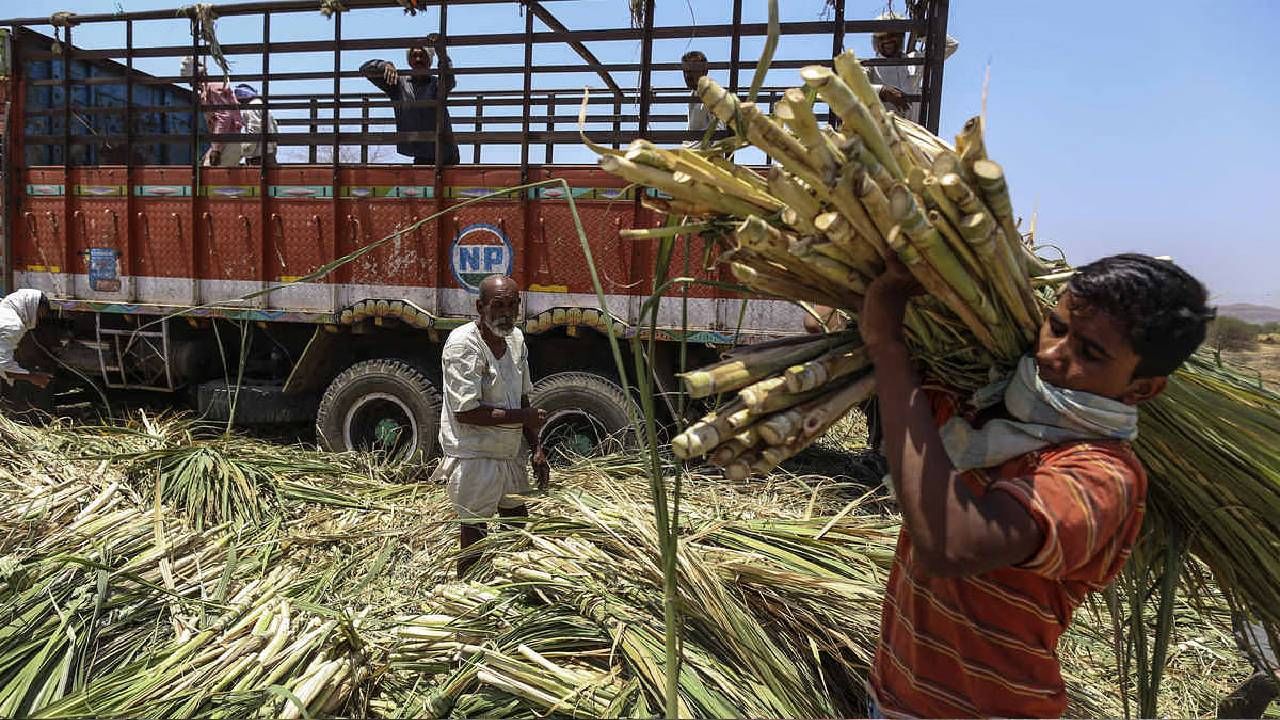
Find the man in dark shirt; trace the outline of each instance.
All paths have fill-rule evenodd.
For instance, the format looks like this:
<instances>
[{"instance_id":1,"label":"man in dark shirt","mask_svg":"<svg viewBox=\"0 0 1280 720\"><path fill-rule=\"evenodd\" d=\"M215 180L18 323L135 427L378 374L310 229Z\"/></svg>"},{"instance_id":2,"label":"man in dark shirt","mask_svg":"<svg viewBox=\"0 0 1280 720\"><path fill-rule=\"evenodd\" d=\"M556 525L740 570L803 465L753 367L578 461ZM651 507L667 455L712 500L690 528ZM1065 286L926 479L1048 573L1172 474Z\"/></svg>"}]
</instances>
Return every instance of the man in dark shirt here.
<instances>
[{"instance_id":1,"label":"man in dark shirt","mask_svg":"<svg viewBox=\"0 0 1280 720\"><path fill-rule=\"evenodd\" d=\"M429 101L446 101L448 93L456 86L451 64L437 33L427 36L427 45L408 49L406 55L412 73L400 73L391 62L383 60L371 60L363 64L360 71L371 82L386 93L394 103L397 131L435 134L438 116L441 121L439 137L441 148L438 154L434 139L407 140L397 143L397 152L413 158L415 165L453 165L459 163L459 150L454 140L447 105L442 108L424 104ZM436 54L440 59L440 72L429 73Z\"/></svg>"}]
</instances>

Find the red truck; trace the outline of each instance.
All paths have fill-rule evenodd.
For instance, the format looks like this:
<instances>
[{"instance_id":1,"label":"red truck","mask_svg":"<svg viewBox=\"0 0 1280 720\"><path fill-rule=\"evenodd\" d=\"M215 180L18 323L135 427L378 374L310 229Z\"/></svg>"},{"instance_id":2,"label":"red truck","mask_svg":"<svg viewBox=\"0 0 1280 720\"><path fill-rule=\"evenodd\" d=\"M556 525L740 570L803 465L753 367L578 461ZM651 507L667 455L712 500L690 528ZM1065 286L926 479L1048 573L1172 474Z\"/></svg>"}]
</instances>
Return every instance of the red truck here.
<instances>
[{"instance_id":1,"label":"red truck","mask_svg":"<svg viewBox=\"0 0 1280 720\"><path fill-rule=\"evenodd\" d=\"M439 420L439 349L449 330L473 318L477 281L489 273L509 273L525 288L523 310L538 405L549 410L548 441L585 453L627 425L627 406L604 335L606 311L622 336L647 335L637 313L652 290L656 243L621 238L622 229L658 226L664 219L644 206L635 189L592 165L555 162L581 147L576 120L584 91L557 87L557 79L587 72L606 87L589 95L592 140L617 147L638 136L671 143L699 139L684 129L690 92L679 82L680 57L659 56L676 41L730 49L724 58L710 53L710 73L744 96L755 62L742 59L742 40L765 36L765 23L742 23L743 0L734 0L730 22L694 26L658 25L652 0L641 4L633 26L570 30L555 12L558 1L441 0L414 3L412 16L399 0L343 0L344 10L317 25L317 0L283 0L170 10L3 20L0 97L3 102L3 290L27 287L45 290L70 332L48 358L61 372L113 389L163 390L210 418L227 419L234 393L236 423L315 422L319 442L332 449L380 447L406 457L432 454ZM389 101L356 71L372 50L394 59L434 31L452 54L480 60L453 64L457 84L446 100L462 164L443 168L389 162L382 147L414 136L395 132ZM663 302L657 324L656 386L673 390L682 341L690 364L708 360L722 347L801 332L802 313L785 303L693 285ZM843 0L834 0L834 18L783 19L781 44L809 55L775 60L771 77L830 59L852 33L904 32L923 57L871 61L919 66L924 76L920 118L936 130L941 81L947 0L910 3L910 20L847 20ZM255 84L279 125L278 133L235 137L209 134L198 95L177 71L182 56L202 57L217 77L217 53L230 60L228 80ZM199 159L214 140L279 143L278 165L203 168ZM671 274L709 276L702 240L691 237L671 259ZM478 6L519 19L524 32L498 33L460 20ZM605 308L599 305L564 187L573 195L605 293ZM639 62L601 62L593 48L621 41L640 42ZM381 26L405 27L404 37L359 37L357 17L374 12ZM81 39L100 27L114 27L124 46L92 47ZM535 48L571 48L574 65L535 62ZM325 266L433 215L438 216L327 272ZM519 90L467 90L487 76L522 84ZM547 179L564 180L466 205L468 199ZM524 50L521 65L482 64L514 48ZM289 71L291 54L332 60ZM232 25L262 29L243 42L226 31ZM767 105L783 88L764 86L756 100ZM170 74L142 72L162 59Z\"/></svg>"}]
</instances>

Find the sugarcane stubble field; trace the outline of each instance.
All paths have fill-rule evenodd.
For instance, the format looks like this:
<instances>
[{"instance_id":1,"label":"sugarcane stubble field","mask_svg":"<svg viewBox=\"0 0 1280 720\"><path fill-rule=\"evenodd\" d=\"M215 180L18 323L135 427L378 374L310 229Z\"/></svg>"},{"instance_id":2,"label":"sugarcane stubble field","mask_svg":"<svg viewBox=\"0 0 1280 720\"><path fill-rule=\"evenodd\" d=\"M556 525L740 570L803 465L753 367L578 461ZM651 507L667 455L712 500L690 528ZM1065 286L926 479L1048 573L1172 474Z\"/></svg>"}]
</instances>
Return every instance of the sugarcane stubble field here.
<instances>
[{"instance_id":1,"label":"sugarcane stubble field","mask_svg":"<svg viewBox=\"0 0 1280 720\"><path fill-rule=\"evenodd\" d=\"M500 529L482 542L486 561L463 582L453 578L457 533L443 489L369 455L330 455L200 428L183 419L138 415L117 426L25 425L0 416L0 522L4 530L0 559L0 715L50 717L581 716L814 717L858 714L899 527L873 461L859 478L806 473L805 455L852 452L865 436L853 408L875 391L856 331L747 348L682 378L688 396L716 401L714 410L676 435L668 449L642 443L628 454L580 460L557 471L552 491L531 500L531 521ZM771 117L704 78L698 94L734 136L709 150L659 148L641 140L620 152L599 148L603 168L666 194L654 203L717 242L738 281L758 293L857 312L860 293L894 252L929 292L911 304L909 342L926 378L961 392L973 391L1018 362L1069 267L1038 258L1019 233L1001 167L987 157L981 119L968 122L954 147L883 110L852 53L807 69ZM1280 397L1199 357L1173 379L1169 393L1144 413L1138 449L1153 478L1148 525L1129 568L1111 589L1081 608L1060 649L1074 716L1205 715L1251 671L1229 635L1233 610L1271 627L1280 619L1280 410ZM724 152L749 144L766 151L776 164L765 174L731 163ZM814 101L825 102L840 119L840 129L819 126ZM669 677L673 647L682 661Z\"/></svg>"}]
</instances>

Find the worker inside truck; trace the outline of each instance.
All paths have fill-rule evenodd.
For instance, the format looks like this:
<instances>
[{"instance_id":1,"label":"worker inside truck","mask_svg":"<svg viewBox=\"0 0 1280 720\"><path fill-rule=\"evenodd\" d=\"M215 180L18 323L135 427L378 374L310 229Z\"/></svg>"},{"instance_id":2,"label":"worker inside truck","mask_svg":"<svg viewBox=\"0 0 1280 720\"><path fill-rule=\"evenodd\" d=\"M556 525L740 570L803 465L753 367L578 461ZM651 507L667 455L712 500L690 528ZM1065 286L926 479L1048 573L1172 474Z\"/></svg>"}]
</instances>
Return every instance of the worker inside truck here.
<instances>
[{"instance_id":1,"label":"worker inside truck","mask_svg":"<svg viewBox=\"0 0 1280 720\"><path fill-rule=\"evenodd\" d=\"M687 87L691 92L691 96L688 102L688 123L687 128L689 132L699 134L704 133L715 121L710 112L696 94L696 88L700 79L708 74L708 62L704 52L697 50L690 50L682 56L681 61L683 78Z\"/></svg>"},{"instance_id":2,"label":"worker inside truck","mask_svg":"<svg viewBox=\"0 0 1280 720\"><path fill-rule=\"evenodd\" d=\"M260 135L264 133L271 134L278 133L278 127L274 118L266 108L264 100L251 85L241 83L235 87L234 94L241 107L241 114L244 125L243 132L249 137L242 145L242 154L245 164L255 166L276 164L276 141L267 140L266 146L265 163Z\"/></svg>"},{"instance_id":3,"label":"worker inside truck","mask_svg":"<svg viewBox=\"0 0 1280 720\"><path fill-rule=\"evenodd\" d=\"M921 93L925 68L921 65L888 65L869 67L868 76L882 101L895 113L912 121L919 122L919 103L908 101L907 96ZM924 53L906 48L906 36L900 32L882 32L873 34L873 47L878 57L889 59L912 58L924 58ZM948 35L945 42L944 61L958 50L958 40ZM905 20L903 16L891 11L880 15L877 20Z\"/></svg>"},{"instance_id":4,"label":"worker inside truck","mask_svg":"<svg viewBox=\"0 0 1280 720\"><path fill-rule=\"evenodd\" d=\"M242 132L243 124L237 100L231 87L225 82L208 80L204 62L187 55L181 62L180 71L182 76L192 78L193 87L198 94L201 106L205 107L205 119L208 131L214 134L234 134ZM242 147L240 142L213 140L201 163L206 166L236 166L240 164Z\"/></svg>"},{"instance_id":5,"label":"worker inside truck","mask_svg":"<svg viewBox=\"0 0 1280 720\"><path fill-rule=\"evenodd\" d=\"M410 72L401 72L389 61L376 59L365 62L360 69L361 74L389 96L394 105L397 132L435 134L439 118L439 136L441 147L437 150L434 139L405 140L397 143L397 153L413 158L416 165L456 165L460 162L459 149L454 139L448 107L442 104L456 85L451 63L439 34L433 33L428 36L424 45L410 48L405 52ZM439 55L439 72L431 72L433 61Z\"/></svg>"}]
</instances>

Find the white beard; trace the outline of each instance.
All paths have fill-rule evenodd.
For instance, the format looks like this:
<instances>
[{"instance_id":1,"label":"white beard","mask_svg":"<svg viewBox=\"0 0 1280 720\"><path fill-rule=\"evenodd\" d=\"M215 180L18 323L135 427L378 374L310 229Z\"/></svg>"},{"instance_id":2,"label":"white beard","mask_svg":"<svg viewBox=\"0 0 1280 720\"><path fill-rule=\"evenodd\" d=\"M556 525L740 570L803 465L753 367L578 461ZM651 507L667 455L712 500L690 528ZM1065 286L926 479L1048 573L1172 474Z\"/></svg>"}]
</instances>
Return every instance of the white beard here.
<instances>
[{"instance_id":1,"label":"white beard","mask_svg":"<svg viewBox=\"0 0 1280 720\"><path fill-rule=\"evenodd\" d=\"M500 337L509 337L514 330L514 325L507 328L505 330L494 325L486 319L482 319L481 322L490 332Z\"/></svg>"}]
</instances>

